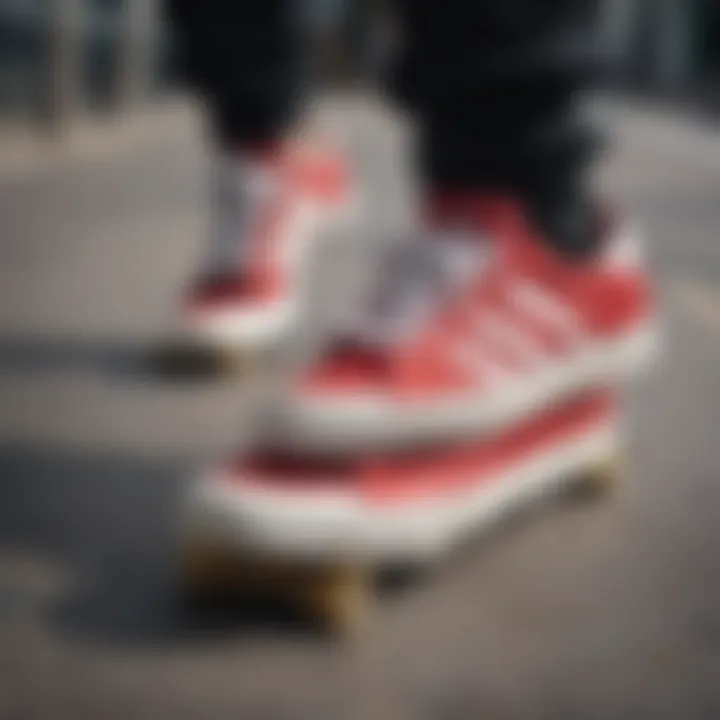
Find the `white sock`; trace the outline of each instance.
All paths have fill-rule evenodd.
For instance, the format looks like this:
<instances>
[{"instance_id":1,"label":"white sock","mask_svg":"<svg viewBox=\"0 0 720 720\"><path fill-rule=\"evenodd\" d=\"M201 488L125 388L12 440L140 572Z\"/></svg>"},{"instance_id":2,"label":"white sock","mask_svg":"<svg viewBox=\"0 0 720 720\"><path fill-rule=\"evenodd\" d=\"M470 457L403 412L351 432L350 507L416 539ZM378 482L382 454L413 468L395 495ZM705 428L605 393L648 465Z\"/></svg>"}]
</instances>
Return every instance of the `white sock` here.
<instances>
[{"instance_id":1,"label":"white sock","mask_svg":"<svg viewBox=\"0 0 720 720\"><path fill-rule=\"evenodd\" d=\"M211 172L211 224L205 264L206 272L210 274L222 274L241 268L246 259L245 255L252 230L257 221L258 210L264 206L277 190L278 184L274 169L262 161L235 154L221 156L216 160Z\"/></svg>"}]
</instances>

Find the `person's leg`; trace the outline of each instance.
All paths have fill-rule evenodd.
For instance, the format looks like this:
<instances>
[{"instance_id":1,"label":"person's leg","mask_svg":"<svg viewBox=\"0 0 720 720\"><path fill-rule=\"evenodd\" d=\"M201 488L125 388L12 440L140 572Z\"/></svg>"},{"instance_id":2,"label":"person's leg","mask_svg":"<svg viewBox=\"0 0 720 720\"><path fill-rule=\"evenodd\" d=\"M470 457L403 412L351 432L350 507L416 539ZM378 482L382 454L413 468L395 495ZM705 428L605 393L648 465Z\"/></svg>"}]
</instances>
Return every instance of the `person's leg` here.
<instances>
[{"instance_id":1,"label":"person's leg","mask_svg":"<svg viewBox=\"0 0 720 720\"><path fill-rule=\"evenodd\" d=\"M583 97L600 70L596 15L598 0L397 0L408 35L397 83L402 96L418 110L422 137L422 171L430 186L450 191L480 191L511 195L524 203L546 238L564 251L582 254L593 250L597 236L588 185L595 140L580 111Z\"/></svg>"},{"instance_id":2,"label":"person's leg","mask_svg":"<svg viewBox=\"0 0 720 720\"><path fill-rule=\"evenodd\" d=\"M208 122L212 157L211 188L211 232L196 277L184 301L181 333L183 341L225 349L263 346L275 343L290 331L300 307L300 274L310 247L327 223L332 222L348 185L341 163L327 153L308 153L304 141L302 148L296 130L301 118L308 57L304 41L307 28L298 0L265 0L261 3L218 0L168 0L167 11L185 77L198 94Z\"/></svg>"},{"instance_id":3,"label":"person's leg","mask_svg":"<svg viewBox=\"0 0 720 720\"><path fill-rule=\"evenodd\" d=\"M225 145L239 147L278 141L298 116L304 57L302 45L302 19L294 0L266 0L262 3L228 2L221 0L166 0L166 8L184 76L200 95L209 115L215 139Z\"/></svg>"}]
</instances>

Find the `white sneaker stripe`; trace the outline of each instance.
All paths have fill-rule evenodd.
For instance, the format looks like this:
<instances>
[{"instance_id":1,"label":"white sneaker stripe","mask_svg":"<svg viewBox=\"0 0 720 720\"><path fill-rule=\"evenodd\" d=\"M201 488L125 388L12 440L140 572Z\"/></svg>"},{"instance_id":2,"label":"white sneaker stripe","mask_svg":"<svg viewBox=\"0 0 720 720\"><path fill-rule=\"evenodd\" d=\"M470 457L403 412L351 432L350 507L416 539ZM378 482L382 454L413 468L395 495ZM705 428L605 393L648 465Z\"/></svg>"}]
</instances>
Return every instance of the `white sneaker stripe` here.
<instances>
[{"instance_id":1,"label":"white sneaker stripe","mask_svg":"<svg viewBox=\"0 0 720 720\"><path fill-rule=\"evenodd\" d=\"M492 312L486 311L477 318L475 324L477 336L485 343L489 342L493 345L509 351L520 362L523 367L536 366L545 363L549 358L539 344L530 337L519 327L514 319L499 312Z\"/></svg>"},{"instance_id":2,"label":"white sneaker stripe","mask_svg":"<svg viewBox=\"0 0 720 720\"><path fill-rule=\"evenodd\" d=\"M529 282L523 282L514 285L508 289L508 296L518 309L525 313L532 319L542 324L552 331L558 332L568 341L573 344L581 342L586 335L580 316L574 309L563 302L539 285Z\"/></svg>"},{"instance_id":3,"label":"white sneaker stripe","mask_svg":"<svg viewBox=\"0 0 720 720\"><path fill-rule=\"evenodd\" d=\"M458 368L467 373L475 380L481 380L494 388L506 382L516 374L500 362L485 352L477 344L462 344L454 347L452 351L452 359Z\"/></svg>"}]
</instances>

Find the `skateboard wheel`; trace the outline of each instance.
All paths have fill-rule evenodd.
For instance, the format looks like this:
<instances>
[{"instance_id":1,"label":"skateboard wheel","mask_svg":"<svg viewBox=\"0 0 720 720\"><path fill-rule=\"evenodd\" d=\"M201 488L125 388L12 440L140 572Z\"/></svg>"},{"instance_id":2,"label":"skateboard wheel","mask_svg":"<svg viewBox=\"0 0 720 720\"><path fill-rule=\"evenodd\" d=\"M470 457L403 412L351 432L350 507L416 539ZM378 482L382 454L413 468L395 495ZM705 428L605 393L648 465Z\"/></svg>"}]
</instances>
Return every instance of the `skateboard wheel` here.
<instances>
[{"instance_id":1,"label":"skateboard wheel","mask_svg":"<svg viewBox=\"0 0 720 720\"><path fill-rule=\"evenodd\" d=\"M370 580L361 569L336 570L318 584L314 591L314 598L310 599L311 608L336 635L346 638L359 637L366 628L369 613L370 587Z\"/></svg>"},{"instance_id":2,"label":"skateboard wheel","mask_svg":"<svg viewBox=\"0 0 720 720\"><path fill-rule=\"evenodd\" d=\"M180 344L171 344L159 349L151 360L153 367L161 374L173 377L206 377L239 375L249 372L262 364L269 354L266 349L218 347Z\"/></svg>"},{"instance_id":3,"label":"skateboard wheel","mask_svg":"<svg viewBox=\"0 0 720 720\"><path fill-rule=\"evenodd\" d=\"M199 601L226 596L274 601L296 608L329 629L334 635L349 639L361 634L366 625L369 608L371 578L364 569L353 567L342 568L330 567L297 566L273 561L258 561L229 554L207 545L189 545L183 553L181 565L182 581L185 597Z\"/></svg>"},{"instance_id":4,"label":"skateboard wheel","mask_svg":"<svg viewBox=\"0 0 720 720\"><path fill-rule=\"evenodd\" d=\"M246 595L277 600L295 606L330 630L335 635L347 639L358 636L364 627L369 607L369 577L359 568L294 567L270 563L251 563L245 566L238 566L238 578L241 584L240 590Z\"/></svg>"},{"instance_id":5,"label":"skateboard wheel","mask_svg":"<svg viewBox=\"0 0 720 720\"><path fill-rule=\"evenodd\" d=\"M624 474L623 461L619 456L612 456L598 462L585 472L576 488L582 498L597 499L610 495L617 486Z\"/></svg>"}]
</instances>

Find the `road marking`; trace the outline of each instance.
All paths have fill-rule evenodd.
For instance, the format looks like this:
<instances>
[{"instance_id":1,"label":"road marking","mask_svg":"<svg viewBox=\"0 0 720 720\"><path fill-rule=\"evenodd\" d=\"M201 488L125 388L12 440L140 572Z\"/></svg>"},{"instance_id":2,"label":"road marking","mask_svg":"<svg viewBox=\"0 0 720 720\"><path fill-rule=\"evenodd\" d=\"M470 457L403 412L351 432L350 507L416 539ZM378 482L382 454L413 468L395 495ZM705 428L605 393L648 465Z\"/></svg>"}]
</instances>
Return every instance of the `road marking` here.
<instances>
[{"instance_id":1,"label":"road marking","mask_svg":"<svg viewBox=\"0 0 720 720\"><path fill-rule=\"evenodd\" d=\"M708 284L695 281L680 281L673 284L672 293L684 311L706 331L714 335L720 336L720 287L713 286Z\"/></svg>"}]
</instances>

